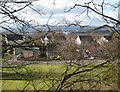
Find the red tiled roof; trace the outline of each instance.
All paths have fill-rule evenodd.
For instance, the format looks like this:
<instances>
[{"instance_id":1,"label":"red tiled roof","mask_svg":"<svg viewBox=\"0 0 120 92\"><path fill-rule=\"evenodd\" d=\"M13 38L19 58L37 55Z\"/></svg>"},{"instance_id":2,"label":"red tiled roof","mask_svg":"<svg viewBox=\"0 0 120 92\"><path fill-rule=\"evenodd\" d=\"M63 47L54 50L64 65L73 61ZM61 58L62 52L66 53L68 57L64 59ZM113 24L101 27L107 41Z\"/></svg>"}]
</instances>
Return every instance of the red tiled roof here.
<instances>
[{"instance_id":1,"label":"red tiled roof","mask_svg":"<svg viewBox=\"0 0 120 92\"><path fill-rule=\"evenodd\" d=\"M94 45L90 46L86 49L90 52L91 52L95 50L96 48L96 46Z\"/></svg>"}]
</instances>

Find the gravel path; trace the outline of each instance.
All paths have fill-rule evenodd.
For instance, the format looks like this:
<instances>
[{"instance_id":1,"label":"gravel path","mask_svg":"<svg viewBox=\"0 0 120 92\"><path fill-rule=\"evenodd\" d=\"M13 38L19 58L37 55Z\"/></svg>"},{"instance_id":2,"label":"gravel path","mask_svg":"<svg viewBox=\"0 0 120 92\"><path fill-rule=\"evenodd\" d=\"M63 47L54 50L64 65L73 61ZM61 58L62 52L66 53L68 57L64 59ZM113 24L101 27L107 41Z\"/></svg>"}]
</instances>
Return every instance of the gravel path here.
<instances>
[{"instance_id":1,"label":"gravel path","mask_svg":"<svg viewBox=\"0 0 120 92\"><path fill-rule=\"evenodd\" d=\"M76 62L76 61L69 62L71 61L67 60L57 60L43 61L27 61L13 60L7 60L7 62L3 62L2 65L2 67L8 67L10 65L13 66L23 66L33 64L41 64L39 65L44 64L60 64L73 63L71 64L75 63L84 65L85 64L91 64L89 63L93 64L97 64L95 63L99 64L107 61L100 59L89 60L85 59L87 60L81 60ZM8 65L8 64L9 64L9 65Z\"/></svg>"}]
</instances>

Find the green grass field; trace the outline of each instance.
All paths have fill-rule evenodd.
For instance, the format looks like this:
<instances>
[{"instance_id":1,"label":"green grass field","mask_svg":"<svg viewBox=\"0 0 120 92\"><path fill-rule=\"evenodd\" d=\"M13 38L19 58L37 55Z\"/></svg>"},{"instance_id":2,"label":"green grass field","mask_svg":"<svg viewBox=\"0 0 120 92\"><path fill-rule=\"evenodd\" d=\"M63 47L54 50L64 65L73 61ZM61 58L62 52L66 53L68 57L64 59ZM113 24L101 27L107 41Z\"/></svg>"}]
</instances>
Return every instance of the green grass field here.
<instances>
[{"instance_id":1,"label":"green grass field","mask_svg":"<svg viewBox=\"0 0 120 92\"><path fill-rule=\"evenodd\" d=\"M60 81L59 80L63 77L61 77L63 73L64 73L66 69L66 65L60 64L53 65L55 64L52 65L29 65L24 67L18 68L3 68L2 75L3 80L2 81L3 84L2 89L5 90L23 90L25 86L26 87L25 90L35 90L33 89L42 90L46 90L48 89L54 85L56 87L58 85ZM88 72L86 76L82 78L86 79L93 76L97 76L95 78L97 80L99 80L100 76L101 77L101 81L105 75L106 77L106 71L109 71L108 67L103 67L99 68L91 72ZM81 75L73 76L69 81L73 80L80 77L82 74ZM69 73L73 72L77 67L73 67L67 72ZM94 66L90 66L88 67L84 67L84 69L88 69ZM113 80L109 79L106 81L110 82ZM95 75L99 75L99 78L98 76ZM83 70L82 68L81 70Z\"/></svg>"},{"instance_id":2,"label":"green grass field","mask_svg":"<svg viewBox=\"0 0 120 92\"><path fill-rule=\"evenodd\" d=\"M54 82L51 80L59 77L65 70L66 66L64 65L30 65L25 67L19 68L12 68L16 70L15 71L10 68L4 68L3 71L2 75L3 77L3 90L17 90L17 89L21 90L29 83L28 87L25 89L29 90L33 90L34 89L32 85L36 85L37 89L44 90L48 89L49 88L50 88L52 82ZM18 72L18 74L15 73ZM50 77L51 79L49 79Z\"/></svg>"}]
</instances>

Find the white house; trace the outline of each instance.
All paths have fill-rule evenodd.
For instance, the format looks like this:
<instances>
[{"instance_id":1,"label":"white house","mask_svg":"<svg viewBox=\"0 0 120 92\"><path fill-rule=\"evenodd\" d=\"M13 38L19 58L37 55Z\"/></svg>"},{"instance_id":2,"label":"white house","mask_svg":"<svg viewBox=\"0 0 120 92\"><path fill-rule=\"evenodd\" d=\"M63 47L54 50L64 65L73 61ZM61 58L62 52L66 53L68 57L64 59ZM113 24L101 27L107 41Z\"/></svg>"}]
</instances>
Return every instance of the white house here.
<instances>
[{"instance_id":1,"label":"white house","mask_svg":"<svg viewBox=\"0 0 120 92\"><path fill-rule=\"evenodd\" d=\"M101 45L108 42L108 41L105 37L101 37L101 38L97 40L97 44L98 43Z\"/></svg>"},{"instance_id":2,"label":"white house","mask_svg":"<svg viewBox=\"0 0 120 92\"><path fill-rule=\"evenodd\" d=\"M76 46L77 45L81 45L81 41L79 36L78 36L75 41Z\"/></svg>"},{"instance_id":3,"label":"white house","mask_svg":"<svg viewBox=\"0 0 120 92\"><path fill-rule=\"evenodd\" d=\"M46 45L49 41L48 37L45 37L44 40L44 41Z\"/></svg>"}]
</instances>

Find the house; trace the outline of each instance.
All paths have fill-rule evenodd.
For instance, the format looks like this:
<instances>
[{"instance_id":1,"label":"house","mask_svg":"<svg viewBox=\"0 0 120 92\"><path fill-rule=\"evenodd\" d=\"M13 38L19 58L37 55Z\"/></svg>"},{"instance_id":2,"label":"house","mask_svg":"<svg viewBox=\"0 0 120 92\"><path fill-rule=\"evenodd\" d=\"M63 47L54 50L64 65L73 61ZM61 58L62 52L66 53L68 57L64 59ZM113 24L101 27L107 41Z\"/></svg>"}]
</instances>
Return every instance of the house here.
<instances>
[{"instance_id":1,"label":"house","mask_svg":"<svg viewBox=\"0 0 120 92\"><path fill-rule=\"evenodd\" d=\"M39 31L34 31L34 33L27 35L26 39L23 35L19 34L14 34L10 33L8 34L4 34L4 44L8 45L8 49L11 46L17 46L17 44L21 44L23 45L20 47L10 48L12 49L7 51L10 52L12 51L13 54L16 55L20 53L23 53L23 56L26 57L31 57L35 56L40 58L40 56L42 57L51 56L55 56L56 54L55 50L57 46L59 46L63 43L74 43L77 48L76 50L79 52L80 51L82 51L82 47L84 47L84 48L87 53L89 52L91 53L95 51L97 47L95 44L104 45L104 43L108 43L111 39L111 36L109 35L100 34L100 35L96 33L92 33L92 34L88 32L80 32L65 34L61 32L53 31L51 31L46 34L45 32ZM26 42L26 44L22 44L22 43ZM29 41L34 40L31 42ZM58 52L57 54L59 54ZM35 49L36 48L38 49ZM43 49L44 48L46 49Z\"/></svg>"},{"instance_id":2,"label":"house","mask_svg":"<svg viewBox=\"0 0 120 92\"><path fill-rule=\"evenodd\" d=\"M4 36L5 41L7 45L15 45L20 44L24 42L24 39L25 37L19 34L14 34L10 33L12 34L3 34Z\"/></svg>"},{"instance_id":3,"label":"house","mask_svg":"<svg viewBox=\"0 0 120 92\"><path fill-rule=\"evenodd\" d=\"M79 36L81 40L81 41L83 44L87 44L93 42L94 40L94 38L90 35L81 35Z\"/></svg>"},{"instance_id":4,"label":"house","mask_svg":"<svg viewBox=\"0 0 120 92\"><path fill-rule=\"evenodd\" d=\"M101 37L101 38L97 40L97 43L101 45L106 44L104 43L108 43L108 41L105 37Z\"/></svg>"},{"instance_id":5,"label":"house","mask_svg":"<svg viewBox=\"0 0 120 92\"><path fill-rule=\"evenodd\" d=\"M66 38L68 42L72 42L76 44L80 44L78 45L83 44L89 44L95 41L96 40L92 37L93 36L87 33L81 33L79 34L70 34L66 35Z\"/></svg>"},{"instance_id":6,"label":"house","mask_svg":"<svg viewBox=\"0 0 120 92\"><path fill-rule=\"evenodd\" d=\"M81 41L80 37L78 36L75 41L76 46L77 45L81 45L82 42Z\"/></svg>"},{"instance_id":7,"label":"house","mask_svg":"<svg viewBox=\"0 0 120 92\"><path fill-rule=\"evenodd\" d=\"M94 56L96 56L98 55L94 53L98 53L97 50L98 52L98 47L99 49L102 45L104 48L101 48L104 50L106 48L107 44L108 43L112 41L112 35L107 33L108 32L103 33L105 32L99 34L99 32L95 33L83 32L76 32L68 34L66 36L67 41L70 42L75 43L77 46L76 51L78 52L82 51L80 52L82 53L84 57L90 57L91 59L91 56L93 60Z\"/></svg>"},{"instance_id":8,"label":"house","mask_svg":"<svg viewBox=\"0 0 120 92\"><path fill-rule=\"evenodd\" d=\"M49 41L49 42L56 43L61 43L65 41L66 41L66 39L65 34L59 32L55 32L51 31L53 32L48 33L47 37Z\"/></svg>"},{"instance_id":9,"label":"house","mask_svg":"<svg viewBox=\"0 0 120 92\"><path fill-rule=\"evenodd\" d=\"M57 58L59 53L56 53L56 47L60 45L66 41L65 34L58 32L51 31L53 32L49 32L44 38L44 42L47 43L46 46L46 56L50 58L53 57L55 58L56 56Z\"/></svg>"},{"instance_id":10,"label":"house","mask_svg":"<svg viewBox=\"0 0 120 92\"><path fill-rule=\"evenodd\" d=\"M19 34L6 33L6 34L4 33L2 34L2 38L3 38L3 44L2 45L5 47L5 46L8 46L6 47L7 52L11 53L12 54L15 55L18 50L16 51L17 47L16 46L19 44L20 45L21 44L21 45L24 45L22 44L24 42L24 39L25 37ZM22 50L19 47L20 51ZM9 50L8 48L10 48ZM7 49L8 49L8 50Z\"/></svg>"},{"instance_id":11,"label":"house","mask_svg":"<svg viewBox=\"0 0 120 92\"><path fill-rule=\"evenodd\" d=\"M33 52L31 51L23 51L23 53L22 53L24 58L28 58L33 57Z\"/></svg>"}]
</instances>

